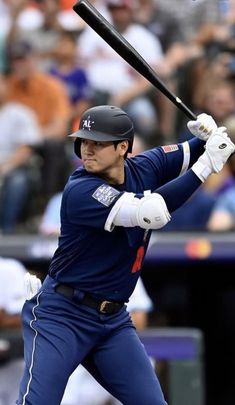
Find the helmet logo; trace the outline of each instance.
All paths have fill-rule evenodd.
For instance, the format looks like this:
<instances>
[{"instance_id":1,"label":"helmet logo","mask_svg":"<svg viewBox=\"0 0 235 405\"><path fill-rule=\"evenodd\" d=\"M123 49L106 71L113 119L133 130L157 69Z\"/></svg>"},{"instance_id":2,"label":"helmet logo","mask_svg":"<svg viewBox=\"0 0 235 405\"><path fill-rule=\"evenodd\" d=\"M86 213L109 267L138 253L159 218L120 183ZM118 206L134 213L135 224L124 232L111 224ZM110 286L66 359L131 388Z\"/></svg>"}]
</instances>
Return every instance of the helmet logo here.
<instances>
[{"instance_id":1,"label":"helmet logo","mask_svg":"<svg viewBox=\"0 0 235 405\"><path fill-rule=\"evenodd\" d=\"M92 124L94 124L94 121L91 121L90 116L90 114L87 119L83 120L83 125L82 129L86 129L90 131L91 129Z\"/></svg>"}]
</instances>

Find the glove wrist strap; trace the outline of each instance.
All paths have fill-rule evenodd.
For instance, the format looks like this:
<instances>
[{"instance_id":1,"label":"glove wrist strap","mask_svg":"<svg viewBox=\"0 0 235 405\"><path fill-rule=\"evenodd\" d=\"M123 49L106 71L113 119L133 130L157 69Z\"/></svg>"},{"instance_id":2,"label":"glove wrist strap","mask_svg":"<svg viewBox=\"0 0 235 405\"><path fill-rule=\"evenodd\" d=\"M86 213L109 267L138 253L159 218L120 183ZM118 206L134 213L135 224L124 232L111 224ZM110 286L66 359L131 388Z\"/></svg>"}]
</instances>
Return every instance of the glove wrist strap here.
<instances>
[{"instance_id":1,"label":"glove wrist strap","mask_svg":"<svg viewBox=\"0 0 235 405\"><path fill-rule=\"evenodd\" d=\"M212 168L206 165L199 160L192 166L192 169L193 171L202 182L206 182L205 181L212 173Z\"/></svg>"}]
</instances>

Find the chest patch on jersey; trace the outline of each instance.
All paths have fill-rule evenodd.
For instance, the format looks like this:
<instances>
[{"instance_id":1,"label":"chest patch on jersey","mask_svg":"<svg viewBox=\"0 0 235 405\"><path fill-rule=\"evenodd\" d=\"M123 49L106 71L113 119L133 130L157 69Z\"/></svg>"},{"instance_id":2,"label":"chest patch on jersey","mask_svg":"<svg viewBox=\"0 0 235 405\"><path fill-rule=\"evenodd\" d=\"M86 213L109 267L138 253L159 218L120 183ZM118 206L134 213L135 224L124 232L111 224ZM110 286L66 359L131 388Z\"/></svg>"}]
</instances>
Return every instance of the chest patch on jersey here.
<instances>
[{"instance_id":1,"label":"chest patch on jersey","mask_svg":"<svg viewBox=\"0 0 235 405\"><path fill-rule=\"evenodd\" d=\"M118 191L112 187L105 184L104 184L100 186L99 186L92 195L92 197L107 207L109 207L112 203L116 197L119 193L119 191Z\"/></svg>"},{"instance_id":2,"label":"chest patch on jersey","mask_svg":"<svg viewBox=\"0 0 235 405\"><path fill-rule=\"evenodd\" d=\"M179 148L177 144L173 144L169 145L166 145L162 146L162 148L166 154L167 153L172 152L178 150Z\"/></svg>"}]
</instances>

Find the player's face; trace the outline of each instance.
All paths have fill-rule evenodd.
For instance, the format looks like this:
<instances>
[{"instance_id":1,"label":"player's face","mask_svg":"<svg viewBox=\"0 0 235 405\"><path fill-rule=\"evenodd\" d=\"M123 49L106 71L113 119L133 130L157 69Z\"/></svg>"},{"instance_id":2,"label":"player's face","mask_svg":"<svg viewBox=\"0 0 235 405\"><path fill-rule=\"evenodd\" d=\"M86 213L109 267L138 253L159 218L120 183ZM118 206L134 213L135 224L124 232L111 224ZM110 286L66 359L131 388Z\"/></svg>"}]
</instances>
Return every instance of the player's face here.
<instances>
[{"instance_id":1,"label":"player's face","mask_svg":"<svg viewBox=\"0 0 235 405\"><path fill-rule=\"evenodd\" d=\"M118 176L120 170L123 170L123 158L125 154L128 147L128 142L126 141L121 142L115 147L114 142L101 142L84 139L82 139L81 144L81 155L84 165L85 169L89 172L100 175L105 178L116 177L110 174L116 171Z\"/></svg>"}]
</instances>

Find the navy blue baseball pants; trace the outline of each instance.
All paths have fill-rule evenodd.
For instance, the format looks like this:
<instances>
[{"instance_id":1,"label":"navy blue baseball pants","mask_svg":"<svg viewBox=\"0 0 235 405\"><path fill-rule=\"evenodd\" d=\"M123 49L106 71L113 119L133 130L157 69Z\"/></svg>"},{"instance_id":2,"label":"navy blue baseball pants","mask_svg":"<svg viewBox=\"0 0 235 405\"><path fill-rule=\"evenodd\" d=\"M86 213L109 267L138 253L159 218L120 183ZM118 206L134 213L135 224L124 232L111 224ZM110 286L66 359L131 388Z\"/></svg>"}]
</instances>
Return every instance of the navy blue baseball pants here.
<instances>
[{"instance_id":1,"label":"navy blue baseball pants","mask_svg":"<svg viewBox=\"0 0 235 405\"><path fill-rule=\"evenodd\" d=\"M47 277L47 281L35 297L25 303L22 312L23 331L25 350L25 370L20 384L19 397L16 403L20 405L60 405L69 376L81 362L93 376L114 396L125 405L166 405L160 385L143 345L140 341L125 306L117 313L112 315L102 314L96 310L73 300L65 297L55 291L51 279Z\"/></svg>"}]
</instances>

